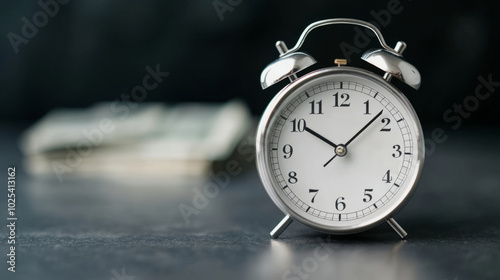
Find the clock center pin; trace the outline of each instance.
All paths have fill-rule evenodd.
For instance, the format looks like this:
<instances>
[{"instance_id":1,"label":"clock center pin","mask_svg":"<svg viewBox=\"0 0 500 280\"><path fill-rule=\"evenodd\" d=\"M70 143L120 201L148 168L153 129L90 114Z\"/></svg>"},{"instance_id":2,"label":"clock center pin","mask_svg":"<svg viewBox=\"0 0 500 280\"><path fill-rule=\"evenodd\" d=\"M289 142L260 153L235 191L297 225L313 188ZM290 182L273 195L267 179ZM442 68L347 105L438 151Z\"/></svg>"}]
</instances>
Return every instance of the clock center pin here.
<instances>
[{"instance_id":1,"label":"clock center pin","mask_svg":"<svg viewBox=\"0 0 500 280\"><path fill-rule=\"evenodd\" d=\"M337 156L342 157L346 155L348 150L347 151L347 147L344 145L338 145L335 149L335 154L336 152Z\"/></svg>"}]
</instances>

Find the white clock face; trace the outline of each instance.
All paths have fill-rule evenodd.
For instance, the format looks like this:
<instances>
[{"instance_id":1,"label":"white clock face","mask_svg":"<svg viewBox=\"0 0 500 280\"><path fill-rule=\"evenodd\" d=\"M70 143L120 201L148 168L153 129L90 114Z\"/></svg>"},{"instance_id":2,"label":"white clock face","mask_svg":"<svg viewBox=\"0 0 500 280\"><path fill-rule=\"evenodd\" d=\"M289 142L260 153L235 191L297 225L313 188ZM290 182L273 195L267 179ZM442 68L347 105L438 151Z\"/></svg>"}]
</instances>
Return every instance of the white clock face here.
<instances>
[{"instance_id":1,"label":"white clock face","mask_svg":"<svg viewBox=\"0 0 500 280\"><path fill-rule=\"evenodd\" d=\"M264 183L270 195L281 208L304 223L325 231L354 231L374 225L386 217L409 197L420 172L423 155L421 127L413 110L406 99L391 86L384 85L382 81L369 72L344 68L345 70L330 69L330 73L312 74L310 78L304 78L293 88L284 90L268 108L267 119L261 126L264 135L259 166Z\"/></svg>"}]
</instances>

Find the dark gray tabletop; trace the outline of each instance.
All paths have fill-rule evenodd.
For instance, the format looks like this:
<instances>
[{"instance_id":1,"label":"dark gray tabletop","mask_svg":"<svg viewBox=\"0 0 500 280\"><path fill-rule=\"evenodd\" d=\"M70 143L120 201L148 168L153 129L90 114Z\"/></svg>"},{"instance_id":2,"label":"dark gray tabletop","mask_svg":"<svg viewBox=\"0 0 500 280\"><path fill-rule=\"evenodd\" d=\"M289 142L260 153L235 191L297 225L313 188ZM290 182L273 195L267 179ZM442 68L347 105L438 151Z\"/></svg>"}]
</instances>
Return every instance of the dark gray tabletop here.
<instances>
[{"instance_id":1,"label":"dark gray tabletop","mask_svg":"<svg viewBox=\"0 0 500 280\"><path fill-rule=\"evenodd\" d=\"M179 210L180 204L193 205L194 189L202 189L209 180L193 178L189 180L165 179L102 179L95 178L67 179L61 183L56 179L29 177L23 170L16 147L16 129L4 126L1 133L2 155L2 174L11 165L17 166L17 230L16 273L7 272L7 229L0 230L3 265L0 271L0 279L114 279L118 280L175 279L489 279L498 279L500 271L500 215L500 153L498 128L461 128L456 131L447 131L448 141L437 146L435 152L427 157L419 188L411 201L395 218L410 233L404 242L386 223L365 233L348 236L327 236L293 223L278 240L271 240L268 233L283 216L265 193L254 168L249 168L240 174L231 177L228 186L206 201L203 209L190 216L190 224L186 223ZM5 189L0 202L0 218L7 224L7 197ZM1 177L5 184L7 177L4 173Z\"/></svg>"}]
</instances>

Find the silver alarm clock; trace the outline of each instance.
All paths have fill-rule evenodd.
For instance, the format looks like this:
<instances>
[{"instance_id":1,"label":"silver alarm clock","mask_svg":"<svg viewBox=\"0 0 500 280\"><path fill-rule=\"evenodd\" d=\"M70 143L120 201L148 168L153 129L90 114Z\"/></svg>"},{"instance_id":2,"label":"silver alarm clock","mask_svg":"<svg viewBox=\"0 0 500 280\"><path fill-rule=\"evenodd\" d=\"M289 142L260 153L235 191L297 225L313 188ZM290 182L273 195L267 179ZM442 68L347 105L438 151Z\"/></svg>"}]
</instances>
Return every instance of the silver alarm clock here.
<instances>
[{"instance_id":1,"label":"silver alarm clock","mask_svg":"<svg viewBox=\"0 0 500 280\"><path fill-rule=\"evenodd\" d=\"M257 164L260 177L267 192L273 201L286 216L271 233L272 238L277 238L293 220L319 231L331 234L349 234L363 231L387 221L403 239L407 234L393 218L409 199L416 188L424 163L424 145L422 129L417 115L406 97L389 82L394 76L415 89L419 88L421 80L418 70L401 57L406 44L399 41L394 49L387 45L381 33L374 25L360 20L339 18L319 21L308 26L303 32L295 46L290 51L282 41L275 43L281 56L265 68L261 76L261 85L264 89L286 78L291 81L272 100L263 114L257 133ZM298 52L309 32L318 27L333 24L349 24L365 27L374 32L383 48L366 52L361 59L386 72L382 76L360 68L348 67L344 59L336 59L337 66L312 71L298 78L297 73L316 63L315 59L303 52Z\"/></svg>"}]
</instances>

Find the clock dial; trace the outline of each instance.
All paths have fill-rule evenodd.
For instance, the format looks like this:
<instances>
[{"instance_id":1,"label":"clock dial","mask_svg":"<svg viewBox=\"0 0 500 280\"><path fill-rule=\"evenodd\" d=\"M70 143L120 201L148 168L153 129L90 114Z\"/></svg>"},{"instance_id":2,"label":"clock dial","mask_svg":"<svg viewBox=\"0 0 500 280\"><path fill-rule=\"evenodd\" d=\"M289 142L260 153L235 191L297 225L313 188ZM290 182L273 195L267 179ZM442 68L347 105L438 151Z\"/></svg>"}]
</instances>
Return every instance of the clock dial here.
<instances>
[{"instance_id":1,"label":"clock dial","mask_svg":"<svg viewBox=\"0 0 500 280\"><path fill-rule=\"evenodd\" d=\"M303 82L278 96L265 126L265 139L264 143L266 174L272 187L272 197L279 200L278 204L301 221L323 230L349 231L373 225L385 218L408 198L419 174L423 154L420 127L415 114L407 100L394 88L364 71L354 70L339 71L334 69L328 74L312 74L313 78L304 77Z\"/></svg>"}]
</instances>

